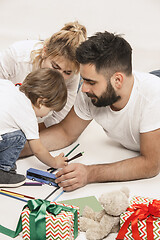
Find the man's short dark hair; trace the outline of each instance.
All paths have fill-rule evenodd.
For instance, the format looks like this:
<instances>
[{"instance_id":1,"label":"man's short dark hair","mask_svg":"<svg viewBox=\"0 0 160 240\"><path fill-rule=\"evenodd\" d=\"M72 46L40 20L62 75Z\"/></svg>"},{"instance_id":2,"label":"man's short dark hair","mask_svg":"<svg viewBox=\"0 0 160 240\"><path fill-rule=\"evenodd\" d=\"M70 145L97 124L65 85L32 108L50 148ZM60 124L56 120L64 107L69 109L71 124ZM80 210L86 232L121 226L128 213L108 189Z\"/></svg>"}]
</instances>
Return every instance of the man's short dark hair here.
<instances>
[{"instance_id":1,"label":"man's short dark hair","mask_svg":"<svg viewBox=\"0 0 160 240\"><path fill-rule=\"evenodd\" d=\"M132 49L129 43L123 38L119 35L117 35L106 31L102 33L100 32L96 33L95 35L90 37L77 48L76 55L77 61L82 64L91 64L95 65L96 69L97 72L104 71L108 71L114 74L114 73L119 71L124 73L129 76L132 72Z\"/></svg>"}]
</instances>

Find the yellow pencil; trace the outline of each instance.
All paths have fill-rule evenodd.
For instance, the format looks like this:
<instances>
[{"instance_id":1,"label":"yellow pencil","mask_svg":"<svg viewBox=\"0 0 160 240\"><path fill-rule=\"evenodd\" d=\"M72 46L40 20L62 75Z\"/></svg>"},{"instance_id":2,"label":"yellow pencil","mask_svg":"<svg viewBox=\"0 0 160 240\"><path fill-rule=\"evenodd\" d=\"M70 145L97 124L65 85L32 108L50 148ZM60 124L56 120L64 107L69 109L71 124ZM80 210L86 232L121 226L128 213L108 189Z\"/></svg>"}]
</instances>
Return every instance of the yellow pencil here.
<instances>
[{"instance_id":1,"label":"yellow pencil","mask_svg":"<svg viewBox=\"0 0 160 240\"><path fill-rule=\"evenodd\" d=\"M22 194L20 194L6 190L2 189L1 188L0 192L6 193L10 195L19 197L23 198L36 199L33 197Z\"/></svg>"},{"instance_id":2,"label":"yellow pencil","mask_svg":"<svg viewBox=\"0 0 160 240\"><path fill-rule=\"evenodd\" d=\"M24 198L24 197L25 196L14 193L9 192L4 190L0 190L0 192L3 192L8 194L11 195L19 197Z\"/></svg>"}]
</instances>

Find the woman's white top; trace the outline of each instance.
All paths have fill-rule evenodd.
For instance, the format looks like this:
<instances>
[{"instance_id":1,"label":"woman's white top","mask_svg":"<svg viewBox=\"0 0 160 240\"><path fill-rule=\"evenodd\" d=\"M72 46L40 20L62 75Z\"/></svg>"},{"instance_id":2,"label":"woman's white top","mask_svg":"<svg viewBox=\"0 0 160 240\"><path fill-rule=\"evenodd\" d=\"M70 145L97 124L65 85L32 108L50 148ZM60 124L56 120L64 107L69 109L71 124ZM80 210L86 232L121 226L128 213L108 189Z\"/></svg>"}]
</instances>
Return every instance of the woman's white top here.
<instances>
[{"instance_id":1,"label":"woman's white top","mask_svg":"<svg viewBox=\"0 0 160 240\"><path fill-rule=\"evenodd\" d=\"M7 79L12 81L12 83L22 83L25 78L32 70L33 64L32 66L30 55L32 50L38 49L42 47L42 45L37 43L41 42L40 41L34 40L24 40L26 41L22 41L16 42L9 47L5 50L1 52L0 53L0 78L3 79ZM44 119L45 126L48 127L57 123L64 119L74 104L77 93L80 78L80 74L75 74L73 77L65 81L66 83L67 88L68 92L67 102L64 108L59 112L57 112L53 111L52 114Z\"/></svg>"}]
</instances>

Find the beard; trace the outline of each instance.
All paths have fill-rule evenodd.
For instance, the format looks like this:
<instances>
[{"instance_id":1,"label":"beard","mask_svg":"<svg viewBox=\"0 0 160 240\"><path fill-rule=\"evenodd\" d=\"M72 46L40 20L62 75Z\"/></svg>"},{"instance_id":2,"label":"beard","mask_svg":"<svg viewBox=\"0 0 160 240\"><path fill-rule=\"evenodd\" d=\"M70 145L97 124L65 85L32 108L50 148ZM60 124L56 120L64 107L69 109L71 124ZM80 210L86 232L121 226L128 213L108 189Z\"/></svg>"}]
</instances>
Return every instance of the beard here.
<instances>
[{"instance_id":1,"label":"beard","mask_svg":"<svg viewBox=\"0 0 160 240\"><path fill-rule=\"evenodd\" d=\"M110 82L109 82L105 90L100 97L98 97L94 94L86 93L88 97L90 97L93 104L94 105L97 107L104 107L109 106L113 104L118 101L121 97L117 95L115 91Z\"/></svg>"}]
</instances>

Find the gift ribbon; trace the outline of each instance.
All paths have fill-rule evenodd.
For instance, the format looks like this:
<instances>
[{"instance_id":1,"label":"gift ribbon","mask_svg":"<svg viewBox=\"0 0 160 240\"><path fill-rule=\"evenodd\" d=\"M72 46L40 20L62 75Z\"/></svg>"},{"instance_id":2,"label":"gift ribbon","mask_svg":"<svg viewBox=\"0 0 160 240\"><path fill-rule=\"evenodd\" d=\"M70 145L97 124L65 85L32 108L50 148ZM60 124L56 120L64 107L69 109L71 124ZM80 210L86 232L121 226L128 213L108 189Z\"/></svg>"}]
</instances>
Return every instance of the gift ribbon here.
<instances>
[{"instance_id":1,"label":"gift ribbon","mask_svg":"<svg viewBox=\"0 0 160 240\"><path fill-rule=\"evenodd\" d=\"M129 208L127 210L134 213L125 221L125 222L122 226L118 234L116 239L119 240L123 240L126 233L127 233L127 229L130 223L131 223L133 239L137 240L141 240L138 229L138 220L142 220L146 219L146 220L147 240L154 240L153 231L153 221L157 220L158 217L160 217L160 201L156 200L152 200L154 201L147 206L146 204L134 204Z\"/></svg>"},{"instance_id":2,"label":"gift ribbon","mask_svg":"<svg viewBox=\"0 0 160 240\"><path fill-rule=\"evenodd\" d=\"M24 206L23 211L27 206L31 212L29 216L30 226L30 240L36 240L34 239L42 240L46 239L46 211L55 215L55 216L59 214L62 211L68 211L73 213L74 215L74 240L78 235L78 217L77 210L73 208L54 204L55 203L50 204L50 202L45 200L37 199L33 199L35 200L29 200L27 204L27 205ZM13 238L14 238L19 235L19 234L22 230L22 220L21 215L15 232L11 230L0 225L0 232Z\"/></svg>"}]
</instances>

